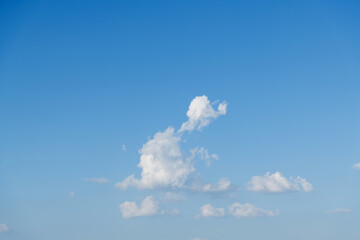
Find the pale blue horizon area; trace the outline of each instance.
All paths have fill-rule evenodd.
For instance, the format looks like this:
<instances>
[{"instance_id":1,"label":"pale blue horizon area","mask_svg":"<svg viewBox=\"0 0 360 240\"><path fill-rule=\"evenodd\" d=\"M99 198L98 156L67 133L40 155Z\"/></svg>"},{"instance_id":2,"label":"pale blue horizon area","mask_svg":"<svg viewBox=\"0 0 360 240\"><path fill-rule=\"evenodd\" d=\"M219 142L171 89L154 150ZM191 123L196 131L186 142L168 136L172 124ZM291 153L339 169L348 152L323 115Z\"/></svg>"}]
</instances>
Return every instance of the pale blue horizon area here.
<instances>
[{"instance_id":1,"label":"pale blue horizon area","mask_svg":"<svg viewBox=\"0 0 360 240\"><path fill-rule=\"evenodd\" d=\"M360 239L360 172L351 167L360 161L360 2L356 1L43 1L0 1L0 224L6 224L10 231L0 234L0 240L120 240L190 240L196 237L208 240L249 240ZM208 167L203 161L195 161L196 172L206 181L216 183L222 176L229 179L238 189L223 195L178 190L188 201L171 203L160 201L162 194L170 189L140 190L133 188L123 191L113 186L132 174L139 178L139 150L154 134L171 126L178 130L187 118L186 113L193 97L205 95L212 101L227 101L227 114L219 117L201 130L185 134L181 146L184 153L195 147L204 147L220 157ZM314 186L313 192L293 191L276 194L249 192L244 185L254 176L261 176L279 171L287 178L301 176ZM226 208L234 202L254 204L261 208L280 212L274 217L235 218L231 216L208 218L195 218L201 206L208 203L216 207ZM140 202L148 195L153 195L164 209L178 208L180 215L160 215L127 219L122 217L118 205L126 201ZM111 180L105 184L86 182L84 178L103 178ZM338 213L327 211L339 208L352 210Z\"/></svg>"}]
</instances>

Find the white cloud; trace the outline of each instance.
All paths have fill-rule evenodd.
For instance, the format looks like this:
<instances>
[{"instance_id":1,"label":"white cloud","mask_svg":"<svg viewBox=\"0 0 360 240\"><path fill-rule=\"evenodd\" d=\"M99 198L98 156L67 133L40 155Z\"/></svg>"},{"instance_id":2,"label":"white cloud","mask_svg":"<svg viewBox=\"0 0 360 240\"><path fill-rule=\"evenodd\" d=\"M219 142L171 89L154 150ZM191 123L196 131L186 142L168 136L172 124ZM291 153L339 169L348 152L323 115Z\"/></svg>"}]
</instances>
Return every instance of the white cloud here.
<instances>
[{"instance_id":1,"label":"white cloud","mask_svg":"<svg viewBox=\"0 0 360 240\"><path fill-rule=\"evenodd\" d=\"M153 196L147 196L142 202L140 206L139 206L134 202L127 201L119 205L120 210L124 218L130 218L144 216L151 216L156 215L159 209L157 201L156 203Z\"/></svg>"},{"instance_id":2,"label":"white cloud","mask_svg":"<svg viewBox=\"0 0 360 240\"><path fill-rule=\"evenodd\" d=\"M124 143L122 146L122 150L125 151L127 151L126 145Z\"/></svg>"},{"instance_id":3,"label":"white cloud","mask_svg":"<svg viewBox=\"0 0 360 240\"><path fill-rule=\"evenodd\" d=\"M190 150L191 153L193 158L195 158L197 154L198 155L200 159L205 161L207 166L209 167L211 164L212 160L218 160L219 158L220 157L216 154L209 154L207 149L203 148L205 147L201 147L199 148L195 148Z\"/></svg>"},{"instance_id":4,"label":"white cloud","mask_svg":"<svg viewBox=\"0 0 360 240\"><path fill-rule=\"evenodd\" d=\"M360 163L356 163L351 167L357 170L360 170Z\"/></svg>"},{"instance_id":5,"label":"white cloud","mask_svg":"<svg viewBox=\"0 0 360 240\"><path fill-rule=\"evenodd\" d=\"M194 98L190 104L187 114L189 120L183 123L179 132L187 131L191 131L195 129L200 130L204 127L210 124L211 120L215 119L221 115L226 115L227 105L225 102L219 104L217 110L215 110L210 102L207 97L208 96L202 95L204 96L198 96Z\"/></svg>"},{"instance_id":6,"label":"white cloud","mask_svg":"<svg viewBox=\"0 0 360 240\"><path fill-rule=\"evenodd\" d=\"M178 136L174 135L174 128L170 127L163 132L159 132L155 134L154 138L149 140L146 144L145 143L140 151L141 156L138 167L142 169L141 178L137 179L132 175L127 178L122 182L116 184L116 187L122 189L126 189L130 186L134 186L141 189L152 189L158 187L179 187L183 186L189 174L195 170L191 161L184 160L180 148L179 141L182 139Z\"/></svg>"},{"instance_id":7,"label":"white cloud","mask_svg":"<svg viewBox=\"0 0 360 240\"><path fill-rule=\"evenodd\" d=\"M9 228L8 228L7 224L2 223L1 225L0 223L0 234L3 233L5 233L9 232Z\"/></svg>"},{"instance_id":8,"label":"white cloud","mask_svg":"<svg viewBox=\"0 0 360 240\"><path fill-rule=\"evenodd\" d=\"M206 192L210 193L223 192L229 190L231 186L231 182L229 179L225 178L221 178L218 182L219 183L204 183L201 181L195 182L195 181L191 183L191 184L188 188L193 191L200 192Z\"/></svg>"},{"instance_id":9,"label":"white cloud","mask_svg":"<svg viewBox=\"0 0 360 240\"><path fill-rule=\"evenodd\" d=\"M305 179L298 176L294 181L295 181L295 183L299 184L303 190L303 191L308 192L310 192L314 190L312 184L310 183Z\"/></svg>"},{"instance_id":10,"label":"white cloud","mask_svg":"<svg viewBox=\"0 0 360 240\"><path fill-rule=\"evenodd\" d=\"M196 217L221 217L225 215L225 209L223 208L216 208L209 204L204 204L200 209L200 214Z\"/></svg>"},{"instance_id":11,"label":"white cloud","mask_svg":"<svg viewBox=\"0 0 360 240\"><path fill-rule=\"evenodd\" d=\"M233 204L228 208L229 214L238 218L250 217L267 216L274 216L278 213L275 213L269 210L266 210L259 208L252 204L247 203L245 204L241 204L237 202Z\"/></svg>"},{"instance_id":12,"label":"white cloud","mask_svg":"<svg viewBox=\"0 0 360 240\"><path fill-rule=\"evenodd\" d=\"M228 207L228 214L238 218L254 217L267 216L274 216L278 214L278 210L274 212L269 210L265 210L255 206L255 205L249 203L241 204L237 202L234 203ZM200 209L200 214L196 215L196 217L221 217L225 216L225 209L223 208L216 208L209 204L204 204Z\"/></svg>"},{"instance_id":13,"label":"white cloud","mask_svg":"<svg viewBox=\"0 0 360 240\"><path fill-rule=\"evenodd\" d=\"M104 178L85 178L84 181L96 183L101 184L108 183L109 181L108 179Z\"/></svg>"},{"instance_id":14,"label":"white cloud","mask_svg":"<svg viewBox=\"0 0 360 240\"><path fill-rule=\"evenodd\" d=\"M351 209L341 208L337 208L335 209L331 209L326 211L326 213L350 213L351 211Z\"/></svg>"},{"instance_id":15,"label":"white cloud","mask_svg":"<svg viewBox=\"0 0 360 240\"><path fill-rule=\"evenodd\" d=\"M186 201L186 197L178 193L174 192L167 192L162 195L162 200L166 202L182 202Z\"/></svg>"},{"instance_id":16,"label":"white cloud","mask_svg":"<svg viewBox=\"0 0 360 240\"><path fill-rule=\"evenodd\" d=\"M71 198L75 198L75 193L74 192L70 192L69 195Z\"/></svg>"},{"instance_id":17,"label":"white cloud","mask_svg":"<svg viewBox=\"0 0 360 240\"><path fill-rule=\"evenodd\" d=\"M136 202L126 201L118 206L119 207L123 217L126 218L142 217L146 216L163 215L179 215L180 211L179 210L175 208L171 209L166 209L164 210L159 208L159 204L155 200L153 196L147 196L141 203L139 207Z\"/></svg>"},{"instance_id":18,"label":"white cloud","mask_svg":"<svg viewBox=\"0 0 360 240\"><path fill-rule=\"evenodd\" d=\"M141 177L137 178L132 174L121 182L115 184L115 187L125 190L132 186L141 189L170 188L175 189L189 189L193 191L214 192L225 191L230 187L231 183L228 179L221 179L218 184L205 183L197 184L192 183L190 177L195 171L193 158L195 154L200 154L200 157L207 161L218 158L217 154L209 154L207 150L203 148L193 150L192 156L186 157L182 152L180 146L180 142L182 138L182 130L176 133L173 127L168 127L165 131L156 133L153 138L143 145L139 152L141 154L138 166L141 170ZM181 126L190 131L190 126L201 128L209 124L210 120L226 113L226 104L223 103L218 106L218 111L214 110L206 96L197 97L191 102L188 113L189 120Z\"/></svg>"},{"instance_id":19,"label":"white cloud","mask_svg":"<svg viewBox=\"0 0 360 240\"><path fill-rule=\"evenodd\" d=\"M251 178L250 182L247 183L247 189L253 191L257 192L274 193L279 193L289 191L298 191L302 190L306 192L313 191L313 187L311 183L310 183L305 179L300 177L287 179L279 172L275 172L273 175L268 172L263 176L255 176Z\"/></svg>"}]
</instances>

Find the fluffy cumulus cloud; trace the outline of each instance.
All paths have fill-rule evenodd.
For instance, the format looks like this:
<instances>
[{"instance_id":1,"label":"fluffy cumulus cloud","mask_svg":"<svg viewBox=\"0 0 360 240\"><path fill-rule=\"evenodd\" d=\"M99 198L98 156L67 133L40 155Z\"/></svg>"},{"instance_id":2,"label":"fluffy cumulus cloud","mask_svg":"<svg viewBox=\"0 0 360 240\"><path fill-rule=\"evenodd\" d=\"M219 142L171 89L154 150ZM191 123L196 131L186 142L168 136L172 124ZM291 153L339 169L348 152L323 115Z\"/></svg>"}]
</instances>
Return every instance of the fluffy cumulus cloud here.
<instances>
[{"instance_id":1,"label":"fluffy cumulus cloud","mask_svg":"<svg viewBox=\"0 0 360 240\"><path fill-rule=\"evenodd\" d=\"M350 213L351 211L351 209L343 208L338 208L334 209L331 209L326 211L326 213Z\"/></svg>"},{"instance_id":2,"label":"fluffy cumulus cloud","mask_svg":"<svg viewBox=\"0 0 360 240\"><path fill-rule=\"evenodd\" d=\"M265 210L257 207L254 205L249 203L241 204L237 202L233 204L228 208L229 214L238 218L252 217L265 216L274 216L278 213L269 210Z\"/></svg>"},{"instance_id":3,"label":"fluffy cumulus cloud","mask_svg":"<svg viewBox=\"0 0 360 240\"><path fill-rule=\"evenodd\" d=\"M306 192L313 191L313 187L311 183L310 183L305 179L300 177L287 179L280 172L276 172L272 174L268 172L263 176L255 176L251 178L250 182L247 183L247 189L251 191L269 193L278 193L290 191L298 191L302 190Z\"/></svg>"},{"instance_id":4,"label":"fluffy cumulus cloud","mask_svg":"<svg viewBox=\"0 0 360 240\"><path fill-rule=\"evenodd\" d=\"M109 181L108 179L104 178L85 178L84 181L95 183L101 184L108 183Z\"/></svg>"},{"instance_id":5,"label":"fluffy cumulus cloud","mask_svg":"<svg viewBox=\"0 0 360 240\"><path fill-rule=\"evenodd\" d=\"M211 120L215 119L220 116L226 114L227 106L225 102L219 104L216 111L206 95L202 96L198 96L193 99L190 105L187 113L188 121L184 122L180 128L179 132L188 131L192 131L195 129L200 130L204 127L210 124Z\"/></svg>"},{"instance_id":6,"label":"fluffy cumulus cloud","mask_svg":"<svg viewBox=\"0 0 360 240\"><path fill-rule=\"evenodd\" d=\"M9 228L8 228L7 224L2 223L1 225L0 223L0 234L3 233L5 233L9 232Z\"/></svg>"},{"instance_id":7,"label":"fluffy cumulus cloud","mask_svg":"<svg viewBox=\"0 0 360 240\"><path fill-rule=\"evenodd\" d=\"M189 180L189 176L195 172L194 163L194 154L200 154L200 157L207 161L219 158L214 154L209 154L207 150L203 148L193 150L190 157L185 157L180 147L180 143L183 134L182 131L191 130L195 128L200 129L210 123L210 120L226 113L226 103L219 104L217 112L215 111L206 96L197 97L191 102L188 113L189 120L182 125L180 131L176 132L173 127L168 127L165 131L156 133L153 138L143 145L139 152L141 154L138 166L141 170L141 177L137 178L132 174L121 182L115 184L116 187L125 190L129 187L133 186L139 189L153 189L157 188L188 189L196 191L210 192L223 191L227 190L231 184L229 180L225 179L220 180L217 184L202 183L198 182L194 184Z\"/></svg>"},{"instance_id":8,"label":"fluffy cumulus cloud","mask_svg":"<svg viewBox=\"0 0 360 240\"><path fill-rule=\"evenodd\" d=\"M156 203L153 196L147 196L141 203L139 207L136 202L133 202L127 201L119 205L120 210L124 218L129 218L145 216L152 216L157 214L159 209L157 201Z\"/></svg>"},{"instance_id":9,"label":"fluffy cumulus cloud","mask_svg":"<svg viewBox=\"0 0 360 240\"><path fill-rule=\"evenodd\" d=\"M353 168L360 171L360 163L357 163L353 165L352 168Z\"/></svg>"},{"instance_id":10,"label":"fluffy cumulus cloud","mask_svg":"<svg viewBox=\"0 0 360 240\"><path fill-rule=\"evenodd\" d=\"M184 160L180 149L179 142L182 139L178 136L174 135L174 128L170 127L163 132L159 132L155 134L154 138L150 140L144 145L140 151L141 156L138 167L142 169L141 178L137 179L132 175L127 178L122 182L115 185L121 189L126 189L130 186L134 186L141 189L152 189L158 187L179 187L183 186L189 174L195 170L191 161Z\"/></svg>"},{"instance_id":11,"label":"fluffy cumulus cloud","mask_svg":"<svg viewBox=\"0 0 360 240\"><path fill-rule=\"evenodd\" d=\"M223 208L216 208L214 207L210 204L206 204L202 206L201 206L200 210L200 214L196 217L221 217L225 215L225 209Z\"/></svg>"}]
</instances>

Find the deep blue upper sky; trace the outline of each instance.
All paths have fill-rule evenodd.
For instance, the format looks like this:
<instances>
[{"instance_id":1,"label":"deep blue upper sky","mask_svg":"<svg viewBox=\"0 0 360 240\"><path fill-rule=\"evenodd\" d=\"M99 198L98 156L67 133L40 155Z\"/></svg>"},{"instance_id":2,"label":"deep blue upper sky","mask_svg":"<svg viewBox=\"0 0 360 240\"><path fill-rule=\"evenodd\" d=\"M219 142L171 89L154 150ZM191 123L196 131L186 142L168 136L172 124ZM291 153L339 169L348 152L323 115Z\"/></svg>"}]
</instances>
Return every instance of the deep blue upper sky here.
<instances>
[{"instance_id":1,"label":"deep blue upper sky","mask_svg":"<svg viewBox=\"0 0 360 240\"><path fill-rule=\"evenodd\" d=\"M0 224L6 224L10 231L0 234L0 239L55 240L131 239L184 240L200 237L208 240L263 239L341 239L358 240L360 236L358 225L360 218L360 172L350 167L360 161L360 1L0 1ZM123 219L118 205L126 201L140 202L150 194L160 201L163 190L118 190L113 185L132 174L139 178L141 169L137 168L140 157L138 150L156 133L172 126L177 130L186 119L186 113L193 97L205 95L212 101L219 100L228 102L227 112L201 131L184 135L182 145L184 153L195 147L202 146L221 157L208 168L201 160L195 163L196 170L205 181L216 182L222 177L229 178L239 189L231 194L231 198L177 190L188 199L185 203L160 203L180 210L180 216L157 216ZM301 176L313 184L314 192L297 191L275 194L260 194L245 190L245 185L251 177L279 171L287 178ZM225 208L234 202L251 203L261 208L280 211L277 216L239 219L228 216L217 218L193 218L206 203ZM110 184L88 183L83 178L110 178ZM350 213L329 212L337 208L350 209ZM76 198L68 197L74 191ZM121 149L126 144L127 152Z\"/></svg>"}]
</instances>

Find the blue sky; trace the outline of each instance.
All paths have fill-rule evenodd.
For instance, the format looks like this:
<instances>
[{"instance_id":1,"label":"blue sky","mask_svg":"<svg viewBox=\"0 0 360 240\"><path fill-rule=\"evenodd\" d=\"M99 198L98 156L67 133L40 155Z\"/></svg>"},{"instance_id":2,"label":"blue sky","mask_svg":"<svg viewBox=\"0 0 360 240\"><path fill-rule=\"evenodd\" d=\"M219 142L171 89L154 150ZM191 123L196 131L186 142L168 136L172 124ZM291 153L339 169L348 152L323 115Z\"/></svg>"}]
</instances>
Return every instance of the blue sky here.
<instances>
[{"instance_id":1,"label":"blue sky","mask_svg":"<svg viewBox=\"0 0 360 240\"><path fill-rule=\"evenodd\" d=\"M360 216L360 62L359 1L1 1L0 9L0 240L58 240L133 239L179 240L292 239L341 239L358 240Z\"/></svg>"}]
</instances>

